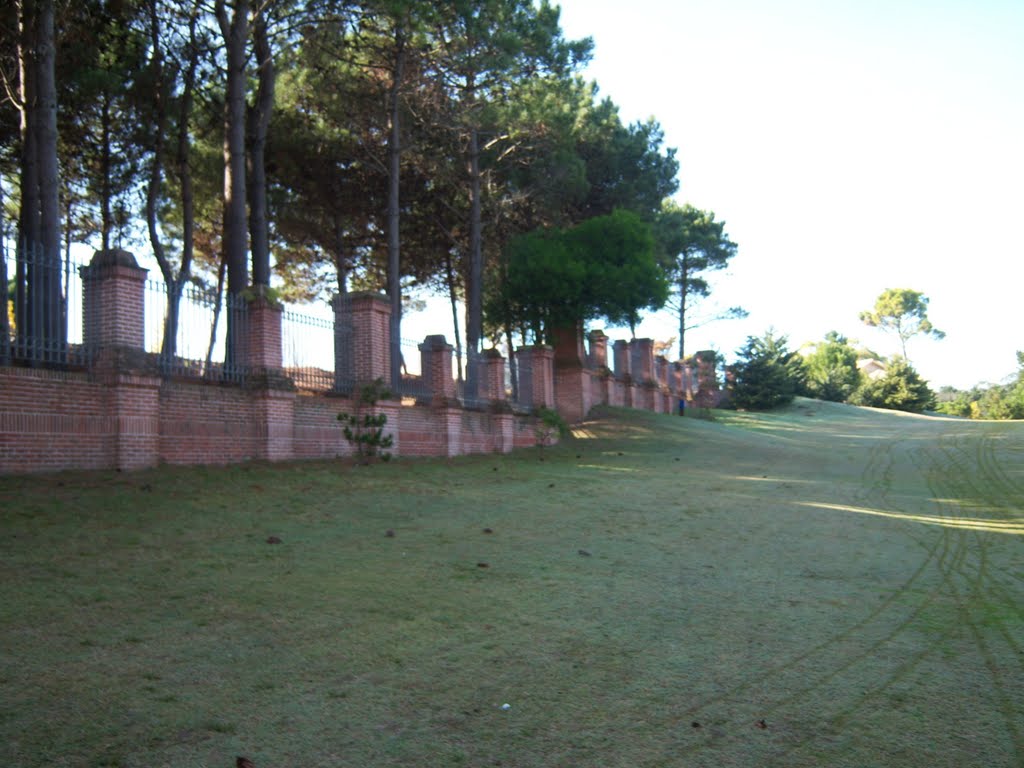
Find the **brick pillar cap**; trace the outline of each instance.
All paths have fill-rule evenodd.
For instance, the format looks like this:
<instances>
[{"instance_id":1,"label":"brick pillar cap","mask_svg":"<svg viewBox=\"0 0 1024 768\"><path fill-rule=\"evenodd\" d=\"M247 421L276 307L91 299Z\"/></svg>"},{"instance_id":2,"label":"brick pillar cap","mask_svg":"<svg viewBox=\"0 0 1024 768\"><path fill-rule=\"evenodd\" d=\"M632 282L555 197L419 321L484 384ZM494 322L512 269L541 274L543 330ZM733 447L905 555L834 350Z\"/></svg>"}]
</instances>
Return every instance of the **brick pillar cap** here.
<instances>
[{"instance_id":1,"label":"brick pillar cap","mask_svg":"<svg viewBox=\"0 0 1024 768\"><path fill-rule=\"evenodd\" d=\"M109 249L107 250L99 250L95 252L90 262L90 266L95 267L106 267L121 266L139 269L140 268L133 254L128 251L121 249Z\"/></svg>"},{"instance_id":2,"label":"brick pillar cap","mask_svg":"<svg viewBox=\"0 0 1024 768\"><path fill-rule=\"evenodd\" d=\"M446 338L443 334L427 335L423 343L419 345L420 351L438 351L448 349L453 349L453 347L447 343Z\"/></svg>"},{"instance_id":3,"label":"brick pillar cap","mask_svg":"<svg viewBox=\"0 0 1024 768\"><path fill-rule=\"evenodd\" d=\"M371 299L386 303L388 303L388 297L384 294L374 291L357 291L355 292L351 292L346 295L349 300L362 300Z\"/></svg>"},{"instance_id":4,"label":"brick pillar cap","mask_svg":"<svg viewBox=\"0 0 1024 768\"><path fill-rule=\"evenodd\" d=\"M481 354L482 357L490 359L504 359L499 349L489 348L482 351Z\"/></svg>"},{"instance_id":5,"label":"brick pillar cap","mask_svg":"<svg viewBox=\"0 0 1024 768\"><path fill-rule=\"evenodd\" d=\"M518 347L518 351L549 351L553 352L554 348L550 345L538 344L533 345L526 345Z\"/></svg>"}]
</instances>

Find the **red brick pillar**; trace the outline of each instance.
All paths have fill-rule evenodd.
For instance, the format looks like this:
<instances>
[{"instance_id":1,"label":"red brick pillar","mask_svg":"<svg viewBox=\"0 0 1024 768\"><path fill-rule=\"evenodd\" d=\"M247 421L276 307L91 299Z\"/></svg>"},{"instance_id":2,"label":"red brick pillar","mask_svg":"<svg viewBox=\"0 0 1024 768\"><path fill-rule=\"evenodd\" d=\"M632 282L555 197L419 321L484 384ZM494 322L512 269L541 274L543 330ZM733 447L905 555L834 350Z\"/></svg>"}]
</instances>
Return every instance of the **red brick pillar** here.
<instances>
[{"instance_id":1,"label":"red brick pillar","mask_svg":"<svg viewBox=\"0 0 1024 768\"><path fill-rule=\"evenodd\" d=\"M682 389L687 400L693 400L697 390L695 365L690 357L687 362L682 363L681 371L682 383Z\"/></svg>"},{"instance_id":2,"label":"red brick pillar","mask_svg":"<svg viewBox=\"0 0 1024 768\"><path fill-rule=\"evenodd\" d=\"M515 421L515 416L510 412L499 412L491 415L492 422L495 432L495 441L494 448L495 452L506 453L511 453L514 447Z\"/></svg>"},{"instance_id":3,"label":"red brick pillar","mask_svg":"<svg viewBox=\"0 0 1024 768\"><path fill-rule=\"evenodd\" d=\"M143 350L145 346L145 283L148 271L139 267L133 255L125 250L113 249L95 253L89 265L81 268L80 273L83 283L83 344L90 352L102 348L123 348Z\"/></svg>"},{"instance_id":4,"label":"red brick pillar","mask_svg":"<svg viewBox=\"0 0 1024 768\"><path fill-rule=\"evenodd\" d=\"M355 379L352 356L353 351L352 338L352 318L350 298L348 294L339 294L332 299L331 304L334 314L334 390L340 392L348 392L352 390Z\"/></svg>"},{"instance_id":5,"label":"red brick pillar","mask_svg":"<svg viewBox=\"0 0 1024 768\"><path fill-rule=\"evenodd\" d=\"M257 425L257 437L255 441L255 458L272 461L288 460L294 458L294 411L296 394L293 389L267 387L252 391L254 419Z\"/></svg>"},{"instance_id":6,"label":"red brick pillar","mask_svg":"<svg viewBox=\"0 0 1024 768\"><path fill-rule=\"evenodd\" d=\"M104 385L106 392L105 405L113 427L109 437L114 465L117 469L131 470L155 466L159 461L160 418L160 390L161 380L145 356L145 282L148 271L139 267L132 254L123 250L96 251L89 265L80 269L83 285L83 342L93 363L92 374Z\"/></svg>"},{"instance_id":7,"label":"red brick pillar","mask_svg":"<svg viewBox=\"0 0 1024 768\"><path fill-rule=\"evenodd\" d=\"M245 347L244 364L247 368L246 387L252 400L253 416L256 426L255 457L263 460L278 461L294 458L294 424L295 390L293 382L284 375L282 351L282 326L283 306L266 296L263 287L256 286L257 295L245 303Z\"/></svg>"},{"instance_id":8,"label":"red brick pillar","mask_svg":"<svg viewBox=\"0 0 1024 768\"><path fill-rule=\"evenodd\" d=\"M542 345L520 347L516 352L519 378L519 402L534 408L544 407L553 408L555 404L554 393L553 361L554 351L551 347Z\"/></svg>"},{"instance_id":9,"label":"red brick pillar","mask_svg":"<svg viewBox=\"0 0 1024 768\"><path fill-rule=\"evenodd\" d=\"M623 340L616 340L613 344L613 351L615 374L618 379L624 381L628 381L632 378L630 352L628 342Z\"/></svg>"},{"instance_id":10,"label":"red brick pillar","mask_svg":"<svg viewBox=\"0 0 1024 768\"><path fill-rule=\"evenodd\" d=\"M591 373L584 365L582 326L577 324L555 329L554 372L554 385L556 406L559 413L567 422L574 423L582 421L592 408Z\"/></svg>"},{"instance_id":11,"label":"red brick pillar","mask_svg":"<svg viewBox=\"0 0 1024 768\"><path fill-rule=\"evenodd\" d=\"M247 334L244 363L252 374L281 374L283 361L282 352L282 323L283 307L261 292L247 302L246 310L247 318Z\"/></svg>"},{"instance_id":12,"label":"red brick pillar","mask_svg":"<svg viewBox=\"0 0 1024 768\"><path fill-rule=\"evenodd\" d=\"M107 394L106 404L114 430L112 436L115 467L122 470L136 470L155 466L159 464L160 432L160 391L161 379L151 373L131 371L114 367L103 370L98 377L104 383Z\"/></svg>"},{"instance_id":13,"label":"red brick pillar","mask_svg":"<svg viewBox=\"0 0 1024 768\"><path fill-rule=\"evenodd\" d=\"M379 378L389 385L391 379L390 344L390 306L386 297L377 293L362 292L349 295L350 317L352 337L352 366L354 383L360 384L372 382Z\"/></svg>"},{"instance_id":14,"label":"red brick pillar","mask_svg":"<svg viewBox=\"0 0 1024 768\"><path fill-rule=\"evenodd\" d=\"M611 392L613 384L612 375L608 365L608 337L602 330L592 330L588 336L589 348L586 365L592 371L591 386L593 403L609 404L613 398Z\"/></svg>"},{"instance_id":15,"label":"red brick pillar","mask_svg":"<svg viewBox=\"0 0 1024 768\"><path fill-rule=\"evenodd\" d=\"M712 350L696 352L697 369L696 373L697 383L697 393L695 397L699 406L708 408L717 406L720 396L720 391L716 371L717 354Z\"/></svg>"},{"instance_id":16,"label":"red brick pillar","mask_svg":"<svg viewBox=\"0 0 1024 768\"><path fill-rule=\"evenodd\" d=\"M669 368L669 390L675 400L680 399L684 397L683 379L683 365L679 362L671 362Z\"/></svg>"},{"instance_id":17,"label":"red brick pillar","mask_svg":"<svg viewBox=\"0 0 1024 768\"><path fill-rule=\"evenodd\" d=\"M670 413L669 402L669 389L668 362L666 358L662 356L655 357L655 377L658 387L658 400L656 410L660 413Z\"/></svg>"},{"instance_id":18,"label":"red brick pillar","mask_svg":"<svg viewBox=\"0 0 1024 768\"><path fill-rule=\"evenodd\" d=\"M629 342L630 364L633 386L631 407L646 410L655 410L655 396L656 384L654 377L653 339L647 338L633 339Z\"/></svg>"},{"instance_id":19,"label":"red brick pillar","mask_svg":"<svg viewBox=\"0 0 1024 768\"><path fill-rule=\"evenodd\" d=\"M588 366L591 370L598 371L608 368L607 345L609 337L601 330L592 330L588 336L589 345Z\"/></svg>"},{"instance_id":20,"label":"red brick pillar","mask_svg":"<svg viewBox=\"0 0 1024 768\"><path fill-rule=\"evenodd\" d=\"M507 402L505 384L505 359L497 349L486 349L480 354L481 376L481 397L493 404Z\"/></svg>"},{"instance_id":21,"label":"red brick pillar","mask_svg":"<svg viewBox=\"0 0 1024 768\"><path fill-rule=\"evenodd\" d=\"M431 335L426 337L423 343L419 345L421 356L421 372L424 389L433 404L440 404L454 402L457 396L456 385L453 375L452 366L453 346L447 343L444 335Z\"/></svg>"},{"instance_id":22,"label":"red brick pillar","mask_svg":"<svg viewBox=\"0 0 1024 768\"><path fill-rule=\"evenodd\" d=\"M635 382L645 384L651 384L654 380L654 369L653 340L649 338L638 338L630 341L629 345L631 354L631 372Z\"/></svg>"},{"instance_id":23,"label":"red brick pillar","mask_svg":"<svg viewBox=\"0 0 1024 768\"><path fill-rule=\"evenodd\" d=\"M632 394L632 384L631 363L628 342L621 340L615 340L613 344L614 377L609 383L609 404L618 407L630 407L633 401Z\"/></svg>"}]
</instances>

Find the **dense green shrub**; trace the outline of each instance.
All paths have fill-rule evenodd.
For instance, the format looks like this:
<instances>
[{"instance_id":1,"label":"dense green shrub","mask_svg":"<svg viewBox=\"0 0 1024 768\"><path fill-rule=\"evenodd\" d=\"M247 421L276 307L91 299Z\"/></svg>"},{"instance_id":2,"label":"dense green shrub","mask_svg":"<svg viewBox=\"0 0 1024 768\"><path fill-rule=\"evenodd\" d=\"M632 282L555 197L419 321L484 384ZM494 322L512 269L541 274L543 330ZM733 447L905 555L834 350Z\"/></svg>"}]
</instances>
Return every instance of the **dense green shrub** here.
<instances>
[{"instance_id":1,"label":"dense green shrub","mask_svg":"<svg viewBox=\"0 0 1024 768\"><path fill-rule=\"evenodd\" d=\"M928 385L904 358L896 357L890 361L883 377L866 381L849 399L853 404L919 413L935 408L935 396Z\"/></svg>"},{"instance_id":2,"label":"dense green shrub","mask_svg":"<svg viewBox=\"0 0 1024 768\"><path fill-rule=\"evenodd\" d=\"M736 353L740 361L729 368L732 378L730 405L737 410L768 410L790 403L803 385L806 374L799 354L788 352L786 336L776 337L770 329L763 338L748 337L747 344Z\"/></svg>"}]
</instances>

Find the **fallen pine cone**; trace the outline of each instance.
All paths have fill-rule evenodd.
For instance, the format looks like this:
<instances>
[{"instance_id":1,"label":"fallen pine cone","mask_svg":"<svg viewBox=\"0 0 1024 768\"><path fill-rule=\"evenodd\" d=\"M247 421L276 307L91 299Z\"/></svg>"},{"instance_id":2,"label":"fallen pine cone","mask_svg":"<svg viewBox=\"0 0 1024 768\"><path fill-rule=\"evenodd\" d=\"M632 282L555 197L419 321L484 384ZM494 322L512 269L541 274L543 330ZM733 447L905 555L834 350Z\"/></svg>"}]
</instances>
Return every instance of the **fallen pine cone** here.
<instances>
[{"instance_id":1,"label":"fallen pine cone","mask_svg":"<svg viewBox=\"0 0 1024 768\"><path fill-rule=\"evenodd\" d=\"M238 756L236 759L236 768L255 768L254 763L246 757Z\"/></svg>"},{"instance_id":2,"label":"fallen pine cone","mask_svg":"<svg viewBox=\"0 0 1024 768\"><path fill-rule=\"evenodd\" d=\"M271 544L279 544L283 542L279 537L271 535L266 539L266 543Z\"/></svg>"},{"instance_id":3,"label":"fallen pine cone","mask_svg":"<svg viewBox=\"0 0 1024 768\"><path fill-rule=\"evenodd\" d=\"M765 720L764 719L760 719L755 723L756 727L757 727L761 729L767 729L768 727Z\"/></svg>"}]
</instances>

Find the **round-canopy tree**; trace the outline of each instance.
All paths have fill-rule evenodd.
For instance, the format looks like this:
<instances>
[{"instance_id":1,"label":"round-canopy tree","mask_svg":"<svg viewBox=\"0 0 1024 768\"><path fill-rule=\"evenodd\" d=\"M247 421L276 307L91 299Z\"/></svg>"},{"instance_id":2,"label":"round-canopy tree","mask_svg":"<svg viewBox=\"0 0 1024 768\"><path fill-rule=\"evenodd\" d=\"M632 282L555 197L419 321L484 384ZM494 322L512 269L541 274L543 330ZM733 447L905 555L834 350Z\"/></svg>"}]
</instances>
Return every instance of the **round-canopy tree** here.
<instances>
[{"instance_id":1,"label":"round-canopy tree","mask_svg":"<svg viewBox=\"0 0 1024 768\"><path fill-rule=\"evenodd\" d=\"M539 230L513 238L505 250L502 279L491 293L487 308L491 326L528 331L536 341L548 340L554 328L601 317L613 324L627 324L634 329L642 311L659 309L668 296L667 276L655 257L653 238L647 225L633 212L618 210L607 216L594 217L569 230Z\"/></svg>"},{"instance_id":2,"label":"round-canopy tree","mask_svg":"<svg viewBox=\"0 0 1024 768\"><path fill-rule=\"evenodd\" d=\"M900 340L903 359L907 359L906 342L915 335L929 335L937 339L945 338L945 333L933 327L927 316L927 310L929 299L920 292L909 289L887 289L878 298L872 311L861 312L860 317L861 321L870 326L877 327L896 334Z\"/></svg>"}]
</instances>

